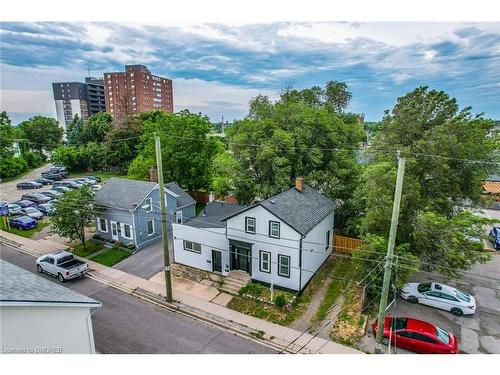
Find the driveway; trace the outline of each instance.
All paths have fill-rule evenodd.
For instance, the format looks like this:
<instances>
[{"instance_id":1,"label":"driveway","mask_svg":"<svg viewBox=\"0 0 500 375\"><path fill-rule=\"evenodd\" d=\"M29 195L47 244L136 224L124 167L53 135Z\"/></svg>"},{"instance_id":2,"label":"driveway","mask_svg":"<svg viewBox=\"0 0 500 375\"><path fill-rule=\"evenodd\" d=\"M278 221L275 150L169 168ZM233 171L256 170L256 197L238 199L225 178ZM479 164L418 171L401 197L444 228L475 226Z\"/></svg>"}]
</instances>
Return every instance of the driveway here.
<instances>
[{"instance_id":1,"label":"driveway","mask_svg":"<svg viewBox=\"0 0 500 375\"><path fill-rule=\"evenodd\" d=\"M37 192L50 189L50 185L45 187L41 189L29 190L17 190L16 184L22 181L26 181L41 177L41 172L45 171L52 164L46 164L42 166L33 170L27 174L20 177L13 181L5 182L0 184L0 200L4 200L10 203L17 200L21 199L21 195L29 191L37 191Z\"/></svg>"},{"instance_id":2,"label":"driveway","mask_svg":"<svg viewBox=\"0 0 500 375\"><path fill-rule=\"evenodd\" d=\"M421 282L432 281L445 283L469 293L475 297L477 306L476 313L472 316L455 317L451 313L419 304L413 305L399 298L391 308L390 315L395 316L406 316L428 321L457 335L460 353L491 353L500 354L500 282L496 280L500 279L500 254L493 254L493 259L485 264L479 264L475 266L457 282L446 281L443 277L419 273L413 276L411 281ZM373 336L370 331L361 341L362 350L373 351ZM398 353L409 353L397 348Z\"/></svg>"},{"instance_id":3,"label":"driveway","mask_svg":"<svg viewBox=\"0 0 500 375\"><path fill-rule=\"evenodd\" d=\"M129 273L142 278L149 279L162 270L164 262L163 257L163 250L162 241L160 240L140 250L131 256L113 266L113 268Z\"/></svg>"}]
</instances>

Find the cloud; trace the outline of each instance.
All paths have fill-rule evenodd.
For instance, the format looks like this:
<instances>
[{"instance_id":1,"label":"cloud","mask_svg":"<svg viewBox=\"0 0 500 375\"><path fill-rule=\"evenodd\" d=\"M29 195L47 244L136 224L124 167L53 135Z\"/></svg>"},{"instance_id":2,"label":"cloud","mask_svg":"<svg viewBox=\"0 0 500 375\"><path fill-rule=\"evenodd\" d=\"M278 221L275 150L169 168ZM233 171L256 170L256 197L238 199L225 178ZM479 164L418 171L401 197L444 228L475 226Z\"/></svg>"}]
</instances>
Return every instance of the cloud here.
<instances>
[{"instance_id":1,"label":"cloud","mask_svg":"<svg viewBox=\"0 0 500 375\"><path fill-rule=\"evenodd\" d=\"M281 22L283 23L234 25L217 24L167 25L99 23L2 23L0 30L1 39L2 95L12 96L8 101L13 106L14 94L3 90L47 91L53 81L82 80L89 68L94 75L109 71L122 70L125 64L144 63L156 74L174 79L174 103L212 113L217 119L224 110L236 114L246 113L246 108L241 107L250 97L260 93L275 93L284 87L292 85L298 88L324 84L328 80L348 81L354 98L351 110L366 112L368 119L380 118L384 109L392 107L399 93L403 94L419 85L427 85L455 93L461 104L474 106L492 116L500 117L500 109L491 103L491 96L500 101L500 93L476 89L480 85L500 81L500 23L301 23ZM381 99L372 93L386 93ZM35 96L35 100L42 100L42 96Z\"/></svg>"}]
</instances>

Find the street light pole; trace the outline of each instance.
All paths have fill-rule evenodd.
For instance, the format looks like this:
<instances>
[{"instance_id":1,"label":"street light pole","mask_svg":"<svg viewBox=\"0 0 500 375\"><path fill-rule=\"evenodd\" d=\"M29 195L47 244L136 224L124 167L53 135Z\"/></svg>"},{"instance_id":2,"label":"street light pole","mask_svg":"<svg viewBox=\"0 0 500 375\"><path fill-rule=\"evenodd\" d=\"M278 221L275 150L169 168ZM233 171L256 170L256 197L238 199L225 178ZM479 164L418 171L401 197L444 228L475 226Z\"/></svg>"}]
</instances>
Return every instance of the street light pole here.
<instances>
[{"instance_id":1,"label":"street light pole","mask_svg":"<svg viewBox=\"0 0 500 375\"><path fill-rule=\"evenodd\" d=\"M401 157L398 150L398 168L396 185L393 206L392 216L389 237L387 253L385 260L383 284L378 315L378 322L376 335L375 354L381 354L381 345L383 334L389 289L390 285L392 266L392 260L394 252L395 242L399 216L401 197L405 165L405 158Z\"/></svg>"},{"instance_id":2,"label":"street light pole","mask_svg":"<svg viewBox=\"0 0 500 375\"><path fill-rule=\"evenodd\" d=\"M160 138L155 132L155 142L157 165L157 176L159 187L160 206L161 214L162 240L163 244L164 256L164 269L166 292L166 302L172 302L172 287L171 282L170 259L168 240L167 233L167 216L165 200L165 192L163 176L162 164L161 147Z\"/></svg>"}]
</instances>

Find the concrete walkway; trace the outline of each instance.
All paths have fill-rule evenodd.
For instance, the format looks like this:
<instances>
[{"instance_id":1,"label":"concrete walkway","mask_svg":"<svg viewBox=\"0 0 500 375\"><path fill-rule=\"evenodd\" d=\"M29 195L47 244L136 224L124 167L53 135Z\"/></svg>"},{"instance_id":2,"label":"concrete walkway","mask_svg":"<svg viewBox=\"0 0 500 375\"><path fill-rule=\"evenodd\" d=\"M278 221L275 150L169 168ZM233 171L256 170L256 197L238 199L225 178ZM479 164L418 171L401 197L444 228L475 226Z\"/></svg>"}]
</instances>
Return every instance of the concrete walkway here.
<instances>
[{"instance_id":1,"label":"concrete walkway","mask_svg":"<svg viewBox=\"0 0 500 375\"><path fill-rule=\"evenodd\" d=\"M187 293L174 279L173 292L173 297L179 309L186 308L203 314L207 317L214 317L218 320L229 323L235 323L261 333L264 339L282 347L286 347L293 352L310 353L331 354L362 354L358 350L327 340L289 328L274 324L261 319L246 315L209 301L213 298L208 288L206 296L201 290L197 290L197 295ZM164 296L165 292L162 284L147 280L101 264L87 260L90 269L89 276L112 286L131 293L139 289L151 294ZM0 230L0 239L19 245L19 250L27 252L34 256L38 256L60 249L61 244L45 240L34 241Z\"/></svg>"}]
</instances>

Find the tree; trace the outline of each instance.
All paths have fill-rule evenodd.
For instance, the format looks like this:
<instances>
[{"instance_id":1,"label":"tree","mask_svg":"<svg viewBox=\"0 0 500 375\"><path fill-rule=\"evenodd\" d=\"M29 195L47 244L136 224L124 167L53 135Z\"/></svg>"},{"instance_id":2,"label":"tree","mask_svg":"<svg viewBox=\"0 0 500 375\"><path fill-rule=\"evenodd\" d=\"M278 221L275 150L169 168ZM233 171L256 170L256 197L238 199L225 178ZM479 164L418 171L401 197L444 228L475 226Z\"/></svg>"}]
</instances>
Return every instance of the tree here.
<instances>
[{"instance_id":1,"label":"tree","mask_svg":"<svg viewBox=\"0 0 500 375\"><path fill-rule=\"evenodd\" d=\"M78 145L83 143L84 123L83 119L81 119L76 113L73 119L67 126L66 131L66 137L69 145Z\"/></svg>"},{"instance_id":2,"label":"tree","mask_svg":"<svg viewBox=\"0 0 500 375\"><path fill-rule=\"evenodd\" d=\"M238 163L237 176L234 180L235 189L239 202L248 203L256 196L266 198L287 189L298 175L304 177L306 182L332 199L339 199L345 203L336 213L336 225L343 226L352 209L352 194L359 182L361 167L357 162L359 143L364 140L364 132L357 122L358 115L344 113L338 114L331 110L324 90L317 86L303 90L289 89L283 92L277 102L273 103L267 97L259 96L251 101L249 115L245 120L236 122L227 133L231 152Z\"/></svg>"},{"instance_id":3,"label":"tree","mask_svg":"<svg viewBox=\"0 0 500 375\"><path fill-rule=\"evenodd\" d=\"M86 185L81 188L67 193L54 203L54 214L51 218L52 228L52 232L61 236L69 238L69 241L80 240L86 250L85 228L93 223L95 219L94 217L95 213L93 193Z\"/></svg>"},{"instance_id":4,"label":"tree","mask_svg":"<svg viewBox=\"0 0 500 375\"><path fill-rule=\"evenodd\" d=\"M206 116L199 115L184 111L174 114L167 113L160 111L152 111L141 115L140 119L144 121L144 133L141 138L141 148L137 157L129 168L129 176L133 178L145 178L149 172L149 168L156 166L154 132L160 136L162 152L164 177L166 181L176 181L180 186L193 190L209 187L212 181L212 172L211 167L213 159L217 154L223 151L223 144L215 137L209 136L211 129L211 124Z\"/></svg>"},{"instance_id":5,"label":"tree","mask_svg":"<svg viewBox=\"0 0 500 375\"><path fill-rule=\"evenodd\" d=\"M9 117L7 113L4 111L0 113L0 158L5 158L12 154L11 150L14 136L14 131Z\"/></svg>"},{"instance_id":6,"label":"tree","mask_svg":"<svg viewBox=\"0 0 500 375\"><path fill-rule=\"evenodd\" d=\"M113 119L112 115L106 112L100 112L88 118L83 129L83 142L86 143L92 143L90 142L100 143L104 142L106 136L111 129Z\"/></svg>"},{"instance_id":7,"label":"tree","mask_svg":"<svg viewBox=\"0 0 500 375\"><path fill-rule=\"evenodd\" d=\"M28 120L21 122L18 127L22 130L23 136L31 142L30 147L40 152L43 150L51 151L57 147L60 143L64 132L55 119L42 116L34 116Z\"/></svg>"},{"instance_id":8,"label":"tree","mask_svg":"<svg viewBox=\"0 0 500 375\"><path fill-rule=\"evenodd\" d=\"M406 165L398 230L395 244L407 246L411 254L419 259L434 264L430 269L448 275L456 276L459 271L466 269L476 262L484 261L487 256L474 250L477 246L474 239L482 236L485 223L483 219L457 209L465 199L475 204L480 203L481 181L496 168L498 157L495 152L498 140L492 135L493 121L484 119L481 115L472 116L470 106L460 110L456 100L442 91L430 90L426 87L419 87L398 100L391 112L387 111L373 140L373 145L370 151L372 161L363 174L362 182L356 191L357 227L364 238L374 235L388 238L396 174L396 150L400 150L407 160ZM442 267L452 267L451 272Z\"/></svg>"},{"instance_id":9,"label":"tree","mask_svg":"<svg viewBox=\"0 0 500 375\"><path fill-rule=\"evenodd\" d=\"M352 94L348 91L346 83L342 82L335 81L331 81L326 84L325 93L325 100L327 105L331 108L337 113L342 113L346 109L350 102L352 98Z\"/></svg>"},{"instance_id":10,"label":"tree","mask_svg":"<svg viewBox=\"0 0 500 375\"><path fill-rule=\"evenodd\" d=\"M238 162L234 159L230 153L226 152L222 152L216 156L213 160L212 167L213 171L212 188L215 192L224 196L228 195L235 191L235 186L234 181L237 177L235 173L238 167Z\"/></svg>"}]
</instances>

